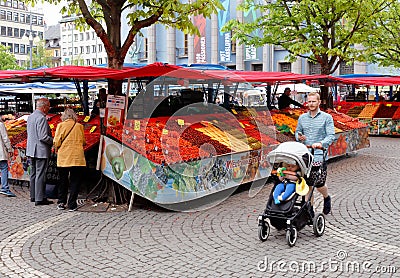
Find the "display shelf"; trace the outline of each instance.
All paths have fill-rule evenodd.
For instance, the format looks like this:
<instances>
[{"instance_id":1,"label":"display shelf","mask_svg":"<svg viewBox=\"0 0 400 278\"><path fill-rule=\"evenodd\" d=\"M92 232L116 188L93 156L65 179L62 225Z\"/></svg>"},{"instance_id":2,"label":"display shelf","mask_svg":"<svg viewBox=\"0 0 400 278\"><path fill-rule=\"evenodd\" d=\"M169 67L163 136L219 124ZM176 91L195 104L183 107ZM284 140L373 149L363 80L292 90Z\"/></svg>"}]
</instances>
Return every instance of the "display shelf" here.
<instances>
[{"instance_id":1,"label":"display shelf","mask_svg":"<svg viewBox=\"0 0 400 278\"><path fill-rule=\"evenodd\" d=\"M373 118L376 119L392 119L393 116L398 108L398 106L394 106L390 104L391 105L380 105Z\"/></svg>"}]
</instances>

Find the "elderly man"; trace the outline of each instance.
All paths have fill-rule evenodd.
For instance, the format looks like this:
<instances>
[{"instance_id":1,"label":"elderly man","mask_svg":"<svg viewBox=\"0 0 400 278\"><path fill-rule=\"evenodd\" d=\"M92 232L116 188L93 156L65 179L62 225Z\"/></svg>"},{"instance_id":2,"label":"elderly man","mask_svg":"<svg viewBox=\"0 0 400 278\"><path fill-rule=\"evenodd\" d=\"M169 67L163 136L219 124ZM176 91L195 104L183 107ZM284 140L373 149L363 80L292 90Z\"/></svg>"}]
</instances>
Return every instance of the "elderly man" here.
<instances>
[{"instance_id":1,"label":"elderly man","mask_svg":"<svg viewBox=\"0 0 400 278\"><path fill-rule=\"evenodd\" d=\"M30 186L30 197L32 202L35 202L35 206L42 205L46 205L54 203L45 198L45 180L49 157L50 157L53 140L51 132L46 116L50 108L50 104L48 98L39 98L36 103L36 110L28 117L27 124L27 141L26 156L30 157L31 163Z\"/></svg>"}]
</instances>

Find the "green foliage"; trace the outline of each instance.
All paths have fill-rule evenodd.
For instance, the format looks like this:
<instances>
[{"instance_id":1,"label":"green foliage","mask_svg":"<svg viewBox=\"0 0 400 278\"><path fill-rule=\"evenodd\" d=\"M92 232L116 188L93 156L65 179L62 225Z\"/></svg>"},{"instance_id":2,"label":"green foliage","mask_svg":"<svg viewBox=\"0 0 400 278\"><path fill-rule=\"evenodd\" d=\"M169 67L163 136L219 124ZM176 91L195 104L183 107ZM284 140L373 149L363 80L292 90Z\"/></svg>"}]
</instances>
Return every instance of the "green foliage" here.
<instances>
[{"instance_id":1,"label":"green foliage","mask_svg":"<svg viewBox=\"0 0 400 278\"><path fill-rule=\"evenodd\" d=\"M32 67L35 68L46 66L48 67L52 67L52 58L49 53L47 53L44 44L45 46L45 42L43 41L39 41L33 49L32 56Z\"/></svg>"},{"instance_id":2,"label":"green foliage","mask_svg":"<svg viewBox=\"0 0 400 278\"><path fill-rule=\"evenodd\" d=\"M17 63L15 56L9 51L9 48L3 45L0 45L0 70L5 70L12 69L16 70L17 69L22 69Z\"/></svg>"},{"instance_id":3,"label":"green foliage","mask_svg":"<svg viewBox=\"0 0 400 278\"><path fill-rule=\"evenodd\" d=\"M400 16L399 18L400 10L400 3L396 1L396 2L392 4L389 10L376 19L375 25L371 27L368 39L365 43L367 60L372 63L377 63L381 66L392 66L400 68Z\"/></svg>"},{"instance_id":4,"label":"green foliage","mask_svg":"<svg viewBox=\"0 0 400 278\"><path fill-rule=\"evenodd\" d=\"M49 0L45 1L51 4L63 3L65 6L61 7L61 12L65 15L78 15L77 20L75 22L77 28L83 29L89 26L94 29L98 36L102 40L109 59L109 65L116 68L121 67L128 51L133 42L135 36L140 33L141 29L145 28L157 23L176 28L190 34L199 34L198 30L193 24L190 16L201 15L205 17L210 17L212 13L217 13L217 9L224 9L218 0L196 0L191 3L183 3L179 0L124 0L102 1L90 1L78 0L72 1ZM128 21L131 27L128 36L122 40L121 37L121 22L122 10ZM25 0L24 2L30 4L35 4L40 0ZM105 22L105 29L100 23Z\"/></svg>"},{"instance_id":5,"label":"green foliage","mask_svg":"<svg viewBox=\"0 0 400 278\"><path fill-rule=\"evenodd\" d=\"M295 1L277 0L270 3L256 4L254 0L244 0L239 9L246 11L252 9L259 10L262 15L253 22L243 23L233 20L229 21L222 30L233 30L233 38L245 44L259 46L271 44L280 46L289 51L288 61L293 61L300 57L306 57L310 62L319 63L323 74L331 74L337 69L341 62L366 61L370 53L360 46L365 44L377 20L387 14L388 9L394 1L372 0L299 0ZM256 30L262 30L262 36L248 36Z\"/></svg>"}]
</instances>

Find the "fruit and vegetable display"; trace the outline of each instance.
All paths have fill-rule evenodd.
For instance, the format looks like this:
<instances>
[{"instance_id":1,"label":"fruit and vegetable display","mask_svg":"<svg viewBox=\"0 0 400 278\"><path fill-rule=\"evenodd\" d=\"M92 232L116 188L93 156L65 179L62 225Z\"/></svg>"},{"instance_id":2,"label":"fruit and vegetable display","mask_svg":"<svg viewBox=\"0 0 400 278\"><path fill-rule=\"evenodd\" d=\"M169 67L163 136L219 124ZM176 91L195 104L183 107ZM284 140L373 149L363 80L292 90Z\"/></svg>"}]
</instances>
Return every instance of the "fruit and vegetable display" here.
<instances>
[{"instance_id":1,"label":"fruit and vegetable display","mask_svg":"<svg viewBox=\"0 0 400 278\"><path fill-rule=\"evenodd\" d=\"M84 150L86 151L90 149L95 146L99 142L100 138L100 130L99 126L100 122L98 117L88 119L84 116L78 116L78 122L82 124L84 128L84 132L86 143ZM18 126L10 129L8 132L12 146L16 148L26 149L27 139L26 124L26 120ZM60 114L49 114L47 117L52 132L52 136L56 135L55 134L56 128L61 121ZM15 128L18 128L19 132L14 133Z\"/></svg>"},{"instance_id":2,"label":"fruit and vegetable display","mask_svg":"<svg viewBox=\"0 0 400 278\"><path fill-rule=\"evenodd\" d=\"M346 112L347 116L355 117L368 126L368 131L370 135L396 136L400 135L398 120L400 120L400 103L396 102L381 102L377 103L359 102L343 102L338 104L337 109L341 112ZM350 131L353 127L351 123L345 123L349 126ZM334 126L341 127L340 121ZM362 110L358 112L361 108Z\"/></svg>"},{"instance_id":3,"label":"fruit and vegetable display","mask_svg":"<svg viewBox=\"0 0 400 278\"><path fill-rule=\"evenodd\" d=\"M399 106L385 105L381 105L376 112L374 116L374 118L380 118L387 119L391 119L396 111L398 107Z\"/></svg>"},{"instance_id":4,"label":"fruit and vegetable display","mask_svg":"<svg viewBox=\"0 0 400 278\"><path fill-rule=\"evenodd\" d=\"M242 120L236 118L231 116L226 118L224 114L213 114L176 117L160 117L148 119L126 119L123 131L120 131L123 143L155 163L160 164L173 164L183 162L198 160L198 159L233 153L243 152L260 149L264 146L279 144L275 139L262 132L266 127L264 122L259 122L260 128L252 118L245 118L242 113L236 112ZM107 133L113 137L116 132L115 128L111 130L107 129Z\"/></svg>"},{"instance_id":5,"label":"fruit and vegetable display","mask_svg":"<svg viewBox=\"0 0 400 278\"><path fill-rule=\"evenodd\" d=\"M374 118L375 113L376 113L380 106L380 104L366 104L364 108L360 113L358 116L358 118L363 119L370 119Z\"/></svg>"}]
</instances>

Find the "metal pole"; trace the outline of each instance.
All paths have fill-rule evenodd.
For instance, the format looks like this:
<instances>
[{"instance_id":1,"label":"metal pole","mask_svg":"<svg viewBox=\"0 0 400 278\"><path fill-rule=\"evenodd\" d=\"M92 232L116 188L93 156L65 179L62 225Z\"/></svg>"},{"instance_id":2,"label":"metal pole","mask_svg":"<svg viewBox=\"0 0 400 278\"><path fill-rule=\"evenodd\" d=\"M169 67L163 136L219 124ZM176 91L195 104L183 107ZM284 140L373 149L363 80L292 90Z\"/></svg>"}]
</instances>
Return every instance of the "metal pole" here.
<instances>
[{"instance_id":1,"label":"metal pole","mask_svg":"<svg viewBox=\"0 0 400 278\"><path fill-rule=\"evenodd\" d=\"M32 69L32 55L33 41L32 24L32 13L30 10L30 32L29 36L30 50L30 69Z\"/></svg>"}]
</instances>

